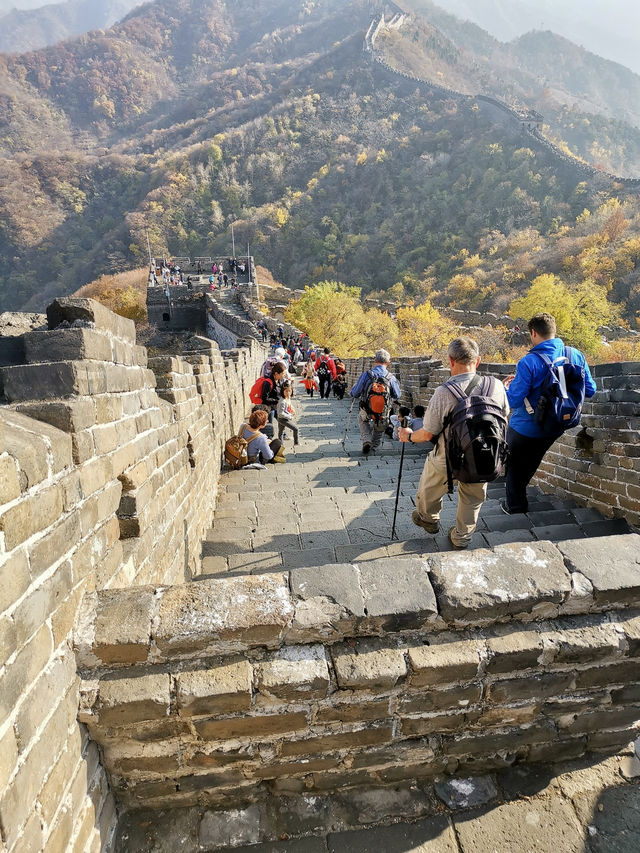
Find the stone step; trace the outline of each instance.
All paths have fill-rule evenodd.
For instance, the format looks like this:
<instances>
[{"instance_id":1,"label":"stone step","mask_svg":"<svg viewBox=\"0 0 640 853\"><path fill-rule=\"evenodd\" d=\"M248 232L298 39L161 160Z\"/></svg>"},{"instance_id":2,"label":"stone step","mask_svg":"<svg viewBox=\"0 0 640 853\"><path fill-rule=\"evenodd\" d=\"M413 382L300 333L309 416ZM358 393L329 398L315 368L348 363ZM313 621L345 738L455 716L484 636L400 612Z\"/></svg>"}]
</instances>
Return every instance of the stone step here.
<instances>
[{"instance_id":1,"label":"stone step","mask_svg":"<svg viewBox=\"0 0 640 853\"><path fill-rule=\"evenodd\" d=\"M428 554L452 549L447 535L456 518L457 495L444 494L438 534L430 536L412 523L411 514L415 507L415 496L425 457L422 447L410 455L406 450L397 508L396 539L390 537L396 502L399 467L399 444L387 441L380 453L364 458L359 453L360 440L355 419L351 419L347 448L352 445L352 456L342 447L347 403L296 397L304 452L289 455L286 466L269 466L263 471L236 471L223 474L219 501L212 526L202 544L203 572L210 576L292 570L334 563L356 563L404 554ZM504 497L504 479L489 484L470 549L493 547L502 544L548 539L554 542L627 533L630 527L622 519L606 519L594 509L586 509L531 486L527 491L529 506L527 514L505 515L499 506Z\"/></svg>"}]
</instances>

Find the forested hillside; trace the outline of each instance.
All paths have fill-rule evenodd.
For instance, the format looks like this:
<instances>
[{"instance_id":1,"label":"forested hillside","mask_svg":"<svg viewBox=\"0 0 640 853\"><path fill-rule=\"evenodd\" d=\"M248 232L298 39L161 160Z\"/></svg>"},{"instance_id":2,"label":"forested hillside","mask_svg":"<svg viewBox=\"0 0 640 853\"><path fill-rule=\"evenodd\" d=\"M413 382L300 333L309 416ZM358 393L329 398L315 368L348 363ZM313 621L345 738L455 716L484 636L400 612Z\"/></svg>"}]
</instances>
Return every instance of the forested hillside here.
<instances>
[{"instance_id":1,"label":"forested hillside","mask_svg":"<svg viewBox=\"0 0 640 853\"><path fill-rule=\"evenodd\" d=\"M43 307L52 296L70 292L101 275L144 265L147 229L156 255L229 253L231 221L238 242L291 288L333 278L370 292L390 289L400 299L444 298L484 307L502 306L521 293L543 256L567 271L573 262L557 255L557 246L580 253L585 246L558 242L587 220L600 222L612 198L621 197L623 229L595 251L607 257L640 231L635 201L605 179L590 181L527 136L522 138L491 122L472 100L434 96L431 90L383 69L362 51L363 37L376 10L375 3L338 0L160 0L137 9L107 33L96 32L46 50L0 58L0 307ZM623 317L638 311L634 263L612 293ZM431 46L434 69L451 39L440 29ZM418 43L426 33L424 20L408 23Z\"/></svg>"}]
</instances>

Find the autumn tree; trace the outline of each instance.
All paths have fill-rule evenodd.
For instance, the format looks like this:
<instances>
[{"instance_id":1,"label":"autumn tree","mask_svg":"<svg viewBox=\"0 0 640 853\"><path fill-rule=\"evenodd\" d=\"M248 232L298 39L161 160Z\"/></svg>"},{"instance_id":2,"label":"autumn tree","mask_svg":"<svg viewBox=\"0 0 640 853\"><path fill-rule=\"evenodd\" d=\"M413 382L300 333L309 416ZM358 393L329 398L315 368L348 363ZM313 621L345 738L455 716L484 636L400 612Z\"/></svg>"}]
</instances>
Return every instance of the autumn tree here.
<instances>
[{"instance_id":1,"label":"autumn tree","mask_svg":"<svg viewBox=\"0 0 640 853\"><path fill-rule=\"evenodd\" d=\"M325 281L313 286L307 286L302 296L290 303L285 313L286 320L306 332L314 343L327 347L344 357L358 357L371 354L382 345L393 353L397 332L394 321L387 315L377 309L365 310L360 301L360 288L346 286L338 281Z\"/></svg>"},{"instance_id":2,"label":"autumn tree","mask_svg":"<svg viewBox=\"0 0 640 853\"><path fill-rule=\"evenodd\" d=\"M585 280L574 286L570 286L557 276L550 274L544 274L535 279L524 296L513 301L510 307L511 316L529 318L535 314L542 312L550 313L555 317L558 335L569 345L576 346L588 354L595 355L601 347L601 339L596 327L609 323L614 319L616 312L614 306L608 301L605 287L596 284L591 280Z\"/></svg>"},{"instance_id":3,"label":"autumn tree","mask_svg":"<svg viewBox=\"0 0 640 853\"><path fill-rule=\"evenodd\" d=\"M456 337L457 329L456 325L432 306L428 301L416 307L407 307L398 309L396 318L399 334L400 351L405 355L439 354L445 352L451 340Z\"/></svg>"}]
</instances>

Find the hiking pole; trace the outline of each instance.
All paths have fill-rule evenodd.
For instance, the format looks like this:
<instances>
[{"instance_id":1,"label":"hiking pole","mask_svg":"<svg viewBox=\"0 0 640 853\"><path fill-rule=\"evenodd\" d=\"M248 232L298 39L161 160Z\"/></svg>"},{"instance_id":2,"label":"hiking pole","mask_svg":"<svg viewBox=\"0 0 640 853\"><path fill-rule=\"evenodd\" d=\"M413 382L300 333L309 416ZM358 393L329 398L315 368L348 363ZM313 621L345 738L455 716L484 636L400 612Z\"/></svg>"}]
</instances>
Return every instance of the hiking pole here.
<instances>
[{"instance_id":1,"label":"hiking pole","mask_svg":"<svg viewBox=\"0 0 640 853\"><path fill-rule=\"evenodd\" d=\"M346 419L345 430L342 442L343 449L346 453L346 441L352 410L356 400L355 396L352 400Z\"/></svg>"},{"instance_id":2,"label":"hiking pole","mask_svg":"<svg viewBox=\"0 0 640 853\"><path fill-rule=\"evenodd\" d=\"M393 519L391 537L392 541L395 537L395 531L397 512L400 493L401 481L405 451L406 442L402 442L402 446L400 463L396 496ZM406 417L401 420L401 428L407 428L407 419Z\"/></svg>"}]
</instances>

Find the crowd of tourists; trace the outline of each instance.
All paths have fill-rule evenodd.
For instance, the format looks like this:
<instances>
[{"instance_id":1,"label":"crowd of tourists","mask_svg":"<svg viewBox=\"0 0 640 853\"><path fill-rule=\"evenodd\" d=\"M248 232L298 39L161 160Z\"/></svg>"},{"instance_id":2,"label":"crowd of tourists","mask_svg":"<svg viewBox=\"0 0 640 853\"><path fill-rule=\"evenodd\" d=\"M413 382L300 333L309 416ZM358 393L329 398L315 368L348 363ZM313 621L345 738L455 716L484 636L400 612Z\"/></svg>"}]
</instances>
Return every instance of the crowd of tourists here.
<instances>
[{"instance_id":1,"label":"crowd of tourists","mask_svg":"<svg viewBox=\"0 0 640 853\"><path fill-rule=\"evenodd\" d=\"M448 346L449 379L435 390L427 407L416 405L412 408L400 405L402 393L398 380L390 370L391 355L384 348L375 352L373 368L364 371L349 390L353 403L358 400L358 424L365 458L377 450L386 436L401 443L425 444L428 452L419 483L412 521L431 535L438 532L443 496L458 487L456 522L447 533L454 550L468 548L487 492L487 485L505 473L505 496L499 507L508 515L527 512L527 487L552 443L567 429L579 425L583 402L597 391L583 353L557 338L555 318L546 312L533 316L528 324L532 347L518 363L514 374L500 381L494 376L478 376L480 357L478 343L469 336L457 337ZM325 348L316 348L305 336L285 338L282 325L271 337L272 351L250 393L253 410L237 436L230 440L243 445L242 464L260 465L285 461L283 442L291 432L294 448L301 440L294 395L297 374L309 398L318 390L321 399L345 397L348 376L344 362ZM235 444L227 459L234 465Z\"/></svg>"}]
</instances>

